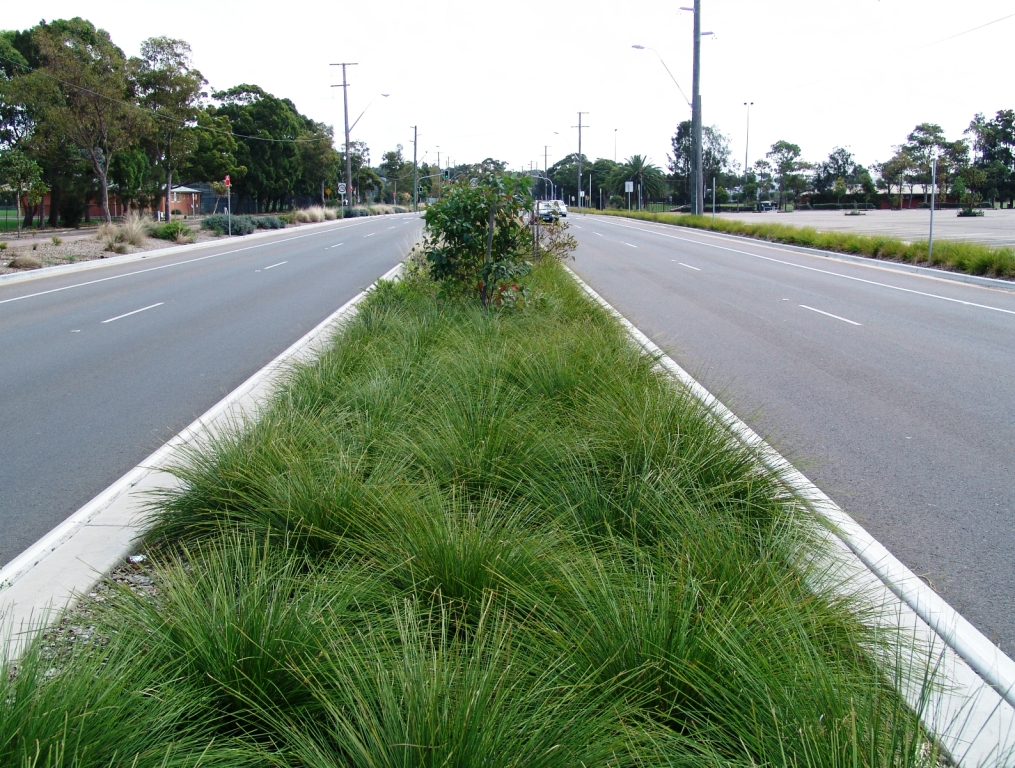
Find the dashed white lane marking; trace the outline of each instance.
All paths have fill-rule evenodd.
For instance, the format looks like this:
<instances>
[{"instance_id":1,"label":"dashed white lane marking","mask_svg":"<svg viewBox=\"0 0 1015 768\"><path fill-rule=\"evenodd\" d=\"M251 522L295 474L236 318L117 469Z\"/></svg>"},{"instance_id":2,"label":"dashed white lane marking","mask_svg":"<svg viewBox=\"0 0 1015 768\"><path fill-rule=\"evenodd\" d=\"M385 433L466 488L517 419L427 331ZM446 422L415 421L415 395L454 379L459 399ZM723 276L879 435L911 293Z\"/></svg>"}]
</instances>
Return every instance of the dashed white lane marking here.
<instances>
[{"instance_id":1,"label":"dashed white lane marking","mask_svg":"<svg viewBox=\"0 0 1015 768\"><path fill-rule=\"evenodd\" d=\"M100 322L103 324L108 323L136 314L165 304L164 302L160 302L117 316Z\"/></svg>"},{"instance_id":2,"label":"dashed white lane marking","mask_svg":"<svg viewBox=\"0 0 1015 768\"><path fill-rule=\"evenodd\" d=\"M395 228L393 225L392 227L388 227L388 230L394 229Z\"/></svg>"},{"instance_id":3,"label":"dashed white lane marking","mask_svg":"<svg viewBox=\"0 0 1015 768\"><path fill-rule=\"evenodd\" d=\"M594 235L599 236L603 236L602 234L597 232L593 232Z\"/></svg>"},{"instance_id":4,"label":"dashed white lane marking","mask_svg":"<svg viewBox=\"0 0 1015 768\"><path fill-rule=\"evenodd\" d=\"M861 324L857 322L814 308L806 305L798 305L802 308L836 319L850 324L856 326L861 326Z\"/></svg>"},{"instance_id":5,"label":"dashed white lane marking","mask_svg":"<svg viewBox=\"0 0 1015 768\"><path fill-rule=\"evenodd\" d=\"M680 265L696 271L701 271L701 269L681 262L678 262Z\"/></svg>"},{"instance_id":6,"label":"dashed white lane marking","mask_svg":"<svg viewBox=\"0 0 1015 768\"><path fill-rule=\"evenodd\" d=\"M70 331L73 333L77 333L80 332L80 329L75 329Z\"/></svg>"},{"instance_id":7,"label":"dashed white lane marking","mask_svg":"<svg viewBox=\"0 0 1015 768\"><path fill-rule=\"evenodd\" d=\"M644 228L625 225L614 222L606 222L615 226L653 234L668 238L726 251L796 268L828 275L906 293L932 298L963 305L1014 315L1015 311L992 306L884 283L791 262L741 250L717 245L699 240L672 235ZM767 247L761 244L757 247Z\"/></svg>"},{"instance_id":8,"label":"dashed white lane marking","mask_svg":"<svg viewBox=\"0 0 1015 768\"><path fill-rule=\"evenodd\" d=\"M375 236L373 235L377 233L369 233L369 234L362 236L365 237Z\"/></svg>"},{"instance_id":9,"label":"dashed white lane marking","mask_svg":"<svg viewBox=\"0 0 1015 768\"><path fill-rule=\"evenodd\" d=\"M622 243L628 247L637 248L638 246L625 242Z\"/></svg>"},{"instance_id":10,"label":"dashed white lane marking","mask_svg":"<svg viewBox=\"0 0 1015 768\"><path fill-rule=\"evenodd\" d=\"M285 261L282 261L264 268L265 272L266 271L275 267L283 265L289 262Z\"/></svg>"},{"instance_id":11,"label":"dashed white lane marking","mask_svg":"<svg viewBox=\"0 0 1015 768\"><path fill-rule=\"evenodd\" d=\"M343 245L343 243L338 243L336 244L328 247L325 249L331 249L336 248Z\"/></svg>"}]
</instances>

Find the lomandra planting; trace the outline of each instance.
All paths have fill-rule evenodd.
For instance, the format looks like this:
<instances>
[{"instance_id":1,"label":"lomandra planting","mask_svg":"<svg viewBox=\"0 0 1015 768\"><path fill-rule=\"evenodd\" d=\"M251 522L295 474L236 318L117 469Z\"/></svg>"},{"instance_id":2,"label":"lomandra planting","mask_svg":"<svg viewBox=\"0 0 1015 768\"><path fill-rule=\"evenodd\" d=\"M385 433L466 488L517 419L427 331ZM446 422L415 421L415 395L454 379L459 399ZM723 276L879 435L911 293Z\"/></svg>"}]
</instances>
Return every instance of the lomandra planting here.
<instances>
[{"instance_id":1,"label":"lomandra planting","mask_svg":"<svg viewBox=\"0 0 1015 768\"><path fill-rule=\"evenodd\" d=\"M863 604L813 588L819 543L814 522L779 480L689 396L630 344L618 322L584 296L556 260L543 260L526 279L530 297L524 308L485 308L473 292L452 292L417 268L402 282L381 284L318 362L298 369L257 420L178 459L176 488L151 499L149 544L156 590L153 597L119 588L93 609L91 638L57 660L41 641L0 676L0 765L512 766L934 766L937 751L895 691L893 673L872 660L918 652L872 630Z\"/></svg>"},{"instance_id":2,"label":"lomandra planting","mask_svg":"<svg viewBox=\"0 0 1015 768\"><path fill-rule=\"evenodd\" d=\"M624 212L605 210L594 213L620 216L755 238L763 240L875 258L935 266L969 274L1015 279L1015 250L1009 247L994 247L978 243L941 240L935 242L932 257L928 258L929 249L927 241L907 242L891 236L817 230L813 228L767 223L756 223L683 214L647 212Z\"/></svg>"}]
</instances>

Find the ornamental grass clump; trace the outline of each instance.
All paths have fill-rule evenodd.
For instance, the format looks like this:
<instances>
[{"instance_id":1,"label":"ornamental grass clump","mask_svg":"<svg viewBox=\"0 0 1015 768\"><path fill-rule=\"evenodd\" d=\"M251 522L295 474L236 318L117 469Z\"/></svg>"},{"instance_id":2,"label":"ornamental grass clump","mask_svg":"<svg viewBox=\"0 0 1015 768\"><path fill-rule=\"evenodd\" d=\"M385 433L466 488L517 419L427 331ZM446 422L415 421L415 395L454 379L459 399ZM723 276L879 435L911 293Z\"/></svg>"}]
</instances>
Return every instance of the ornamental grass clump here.
<instances>
[{"instance_id":1,"label":"ornamental grass clump","mask_svg":"<svg viewBox=\"0 0 1015 768\"><path fill-rule=\"evenodd\" d=\"M44 641L31 646L27 666L0 672L0 764L60 745L94 742L88 764L162 765L150 756L171 754L171 765L382 766L852 766L933 768L938 751L894 688L896 671L875 661L921 653L873 627L868 607L824 587L819 527L777 476L630 343L616 320L585 297L556 260L545 259L524 280L534 299L523 307L498 312L415 269L403 282L379 284L319 360L296 369L255 420L180 454L172 470L179 484L148 499L154 595L112 589L93 619L95 641L82 668L47 659Z\"/></svg>"}]
</instances>

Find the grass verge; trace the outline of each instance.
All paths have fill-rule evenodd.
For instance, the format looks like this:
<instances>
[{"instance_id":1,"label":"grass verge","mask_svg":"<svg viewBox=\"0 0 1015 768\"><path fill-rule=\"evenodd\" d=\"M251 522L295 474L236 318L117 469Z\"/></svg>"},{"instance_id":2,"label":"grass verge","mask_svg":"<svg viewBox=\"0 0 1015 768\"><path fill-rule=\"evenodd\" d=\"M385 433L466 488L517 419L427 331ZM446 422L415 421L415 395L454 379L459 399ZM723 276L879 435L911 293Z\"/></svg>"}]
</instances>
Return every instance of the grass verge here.
<instances>
[{"instance_id":1,"label":"grass verge","mask_svg":"<svg viewBox=\"0 0 1015 768\"><path fill-rule=\"evenodd\" d=\"M17 664L0 670L0 764L21 766L150 765L413 766L931 766L935 750L872 656L914 652L869 629L863 606L807 587L814 525L778 480L630 344L618 323L586 298L558 265L544 262L531 276L525 311L489 312L418 277L379 286L333 346L316 364L300 368L258 421L179 461L179 488L153 499L151 513L155 595L113 589L94 617L94 631L57 660L38 641Z\"/></svg>"},{"instance_id":2,"label":"grass verge","mask_svg":"<svg viewBox=\"0 0 1015 768\"><path fill-rule=\"evenodd\" d=\"M978 243L946 240L936 240L932 259L928 261L928 241L907 242L891 236L817 230L813 228L767 223L755 223L687 214L604 210L593 212L598 215L612 215L748 237L769 241L887 260L934 266L968 274L1004 278L1015 278L1015 249L1008 247L997 248Z\"/></svg>"}]
</instances>

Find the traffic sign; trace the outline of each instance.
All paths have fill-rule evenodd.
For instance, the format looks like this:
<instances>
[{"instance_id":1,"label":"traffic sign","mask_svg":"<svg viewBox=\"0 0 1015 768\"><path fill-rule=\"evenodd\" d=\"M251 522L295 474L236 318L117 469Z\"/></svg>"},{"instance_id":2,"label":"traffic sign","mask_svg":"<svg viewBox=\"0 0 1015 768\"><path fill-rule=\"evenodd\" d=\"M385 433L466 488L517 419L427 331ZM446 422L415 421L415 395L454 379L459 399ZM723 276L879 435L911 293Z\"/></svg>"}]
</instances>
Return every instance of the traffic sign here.
<instances>
[{"instance_id":1,"label":"traffic sign","mask_svg":"<svg viewBox=\"0 0 1015 768\"><path fill-rule=\"evenodd\" d=\"M625 193L633 193L634 189L634 181L625 181Z\"/></svg>"},{"instance_id":2,"label":"traffic sign","mask_svg":"<svg viewBox=\"0 0 1015 768\"><path fill-rule=\"evenodd\" d=\"M343 195L346 194L347 189L347 185L344 183L340 183L337 185L337 189L338 193Z\"/></svg>"}]
</instances>

